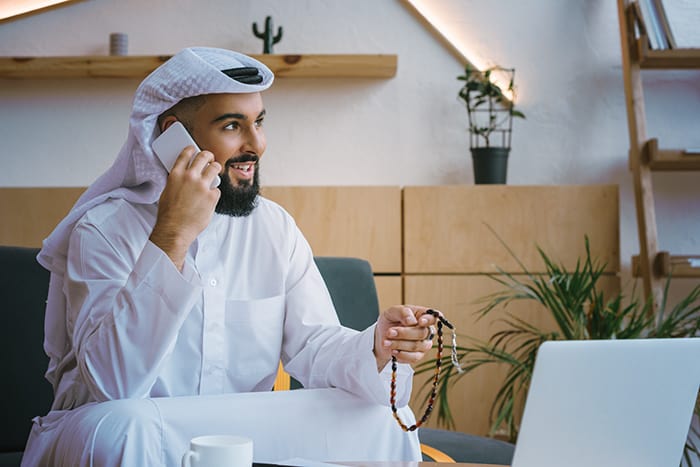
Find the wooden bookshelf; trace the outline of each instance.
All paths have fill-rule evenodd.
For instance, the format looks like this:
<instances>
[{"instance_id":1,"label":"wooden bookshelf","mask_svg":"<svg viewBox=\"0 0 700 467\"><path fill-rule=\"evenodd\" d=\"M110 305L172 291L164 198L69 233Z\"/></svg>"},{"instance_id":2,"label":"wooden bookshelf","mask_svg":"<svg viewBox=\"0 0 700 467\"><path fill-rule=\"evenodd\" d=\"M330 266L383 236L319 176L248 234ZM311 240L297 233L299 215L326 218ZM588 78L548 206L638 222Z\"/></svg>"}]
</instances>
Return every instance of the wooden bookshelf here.
<instances>
[{"instance_id":1,"label":"wooden bookshelf","mask_svg":"<svg viewBox=\"0 0 700 467\"><path fill-rule=\"evenodd\" d=\"M0 57L0 79L59 79L104 78L142 79L172 56L170 55L158 55L154 56L80 56L48 57ZM266 64L278 77L291 78L392 78L396 73L398 59L397 55L365 54L331 54L289 55L267 54L251 56Z\"/></svg>"},{"instance_id":2,"label":"wooden bookshelf","mask_svg":"<svg viewBox=\"0 0 700 467\"><path fill-rule=\"evenodd\" d=\"M690 153L682 149L659 149L657 138L652 138L645 143L642 149L642 156L648 164L651 170L658 171L700 171L700 153Z\"/></svg>"},{"instance_id":3,"label":"wooden bookshelf","mask_svg":"<svg viewBox=\"0 0 700 467\"><path fill-rule=\"evenodd\" d=\"M674 69L700 69L700 48L681 48L675 49L653 50L648 47L648 39L643 35L634 42L634 56L638 59L640 68L645 69L663 69L667 70Z\"/></svg>"},{"instance_id":4,"label":"wooden bookshelf","mask_svg":"<svg viewBox=\"0 0 700 467\"><path fill-rule=\"evenodd\" d=\"M661 277L684 278L700 278L700 255L672 255L668 252L662 251L657 253L654 259L654 273ZM641 272L639 254L632 257L632 272L635 277L641 277Z\"/></svg>"},{"instance_id":5,"label":"wooden bookshelf","mask_svg":"<svg viewBox=\"0 0 700 467\"><path fill-rule=\"evenodd\" d=\"M647 134L643 76L643 70L691 70L700 69L700 48L684 48L650 49L647 35L649 31L639 13L639 4L634 0L617 0L622 58L622 66L630 145L629 162L633 180L640 252L632 261L633 274L642 278L645 297L653 297L654 311L661 311L664 298L664 283L669 272L673 271L673 277L700 277L700 271L696 257L672 255L659 249L654 192L652 174L656 171L700 171L700 156L682 149L660 149L657 139ZM670 120L675 115L667 115Z\"/></svg>"}]
</instances>

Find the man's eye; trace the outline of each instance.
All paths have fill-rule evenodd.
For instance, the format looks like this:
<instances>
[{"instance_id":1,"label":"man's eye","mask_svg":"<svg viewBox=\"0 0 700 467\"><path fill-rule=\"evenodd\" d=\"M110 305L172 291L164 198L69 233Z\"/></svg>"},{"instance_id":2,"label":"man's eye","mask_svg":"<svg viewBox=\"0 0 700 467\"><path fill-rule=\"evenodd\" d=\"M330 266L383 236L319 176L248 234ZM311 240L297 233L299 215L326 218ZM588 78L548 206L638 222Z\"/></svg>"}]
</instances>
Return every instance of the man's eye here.
<instances>
[{"instance_id":1,"label":"man's eye","mask_svg":"<svg viewBox=\"0 0 700 467\"><path fill-rule=\"evenodd\" d=\"M229 130L234 130L239 128L239 123L234 121L225 126L224 129Z\"/></svg>"},{"instance_id":2,"label":"man's eye","mask_svg":"<svg viewBox=\"0 0 700 467\"><path fill-rule=\"evenodd\" d=\"M263 126L264 119L262 118L255 121L256 126L261 127Z\"/></svg>"}]
</instances>

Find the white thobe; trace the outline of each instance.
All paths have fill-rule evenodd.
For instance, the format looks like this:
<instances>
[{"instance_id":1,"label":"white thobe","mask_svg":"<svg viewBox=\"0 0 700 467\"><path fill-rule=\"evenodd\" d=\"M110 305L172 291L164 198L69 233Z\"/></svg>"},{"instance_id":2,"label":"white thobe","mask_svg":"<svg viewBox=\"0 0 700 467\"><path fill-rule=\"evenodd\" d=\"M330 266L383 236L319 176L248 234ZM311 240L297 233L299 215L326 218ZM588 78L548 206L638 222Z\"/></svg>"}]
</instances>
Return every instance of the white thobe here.
<instances>
[{"instance_id":1,"label":"white thobe","mask_svg":"<svg viewBox=\"0 0 700 467\"><path fill-rule=\"evenodd\" d=\"M56 428L65 414L88 403L129 398L156 398L270 391L281 359L286 370L307 388L340 388L372 404L388 404L389 368L378 373L373 352L374 325L362 333L340 326L325 284L314 262L311 249L290 216L278 205L261 197L251 216L234 218L215 214L209 226L201 233L190 248L182 273L148 238L156 220L157 206L132 204L122 200L111 200L87 212L71 234L64 289L67 305L67 331L72 347L57 365L58 386L49 424L37 418L28 449L41 451L44 427ZM400 364L398 405L406 405L410 394L412 369ZM50 445L52 438L47 435L44 440Z\"/></svg>"}]
</instances>

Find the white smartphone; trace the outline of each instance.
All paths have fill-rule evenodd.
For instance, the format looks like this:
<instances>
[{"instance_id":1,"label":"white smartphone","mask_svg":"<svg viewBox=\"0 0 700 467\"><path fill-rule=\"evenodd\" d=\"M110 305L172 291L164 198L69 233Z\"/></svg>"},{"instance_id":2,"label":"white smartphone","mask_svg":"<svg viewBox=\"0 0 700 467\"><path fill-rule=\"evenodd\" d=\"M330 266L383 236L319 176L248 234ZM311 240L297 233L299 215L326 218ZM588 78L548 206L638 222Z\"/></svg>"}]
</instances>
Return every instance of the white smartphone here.
<instances>
[{"instance_id":1,"label":"white smartphone","mask_svg":"<svg viewBox=\"0 0 700 467\"><path fill-rule=\"evenodd\" d=\"M188 146L194 146L196 154L200 152L199 148L183 125L178 120L172 124L160 135L153 141L152 148L168 172L170 172L176 160L182 151ZM217 187L220 183L219 175L213 180L211 188Z\"/></svg>"}]
</instances>

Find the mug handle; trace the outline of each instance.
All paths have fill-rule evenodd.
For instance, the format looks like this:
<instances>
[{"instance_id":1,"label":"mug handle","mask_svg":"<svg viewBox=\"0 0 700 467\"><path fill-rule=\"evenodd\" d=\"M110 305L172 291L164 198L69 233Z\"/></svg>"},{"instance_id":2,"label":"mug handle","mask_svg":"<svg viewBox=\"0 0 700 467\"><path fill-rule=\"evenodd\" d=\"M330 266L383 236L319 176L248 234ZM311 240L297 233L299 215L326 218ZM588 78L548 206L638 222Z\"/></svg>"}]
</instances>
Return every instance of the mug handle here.
<instances>
[{"instance_id":1,"label":"mug handle","mask_svg":"<svg viewBox=\"0 0 700 467\"><path fill-rule=\"evenodd\" d=\"M194 458L196 459L197 456L195 452L191 451L187 451L183 456L181 466L184 467L191 467L191 459Z\"/></svg>"}]
</instances>

